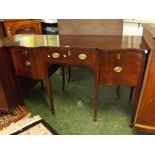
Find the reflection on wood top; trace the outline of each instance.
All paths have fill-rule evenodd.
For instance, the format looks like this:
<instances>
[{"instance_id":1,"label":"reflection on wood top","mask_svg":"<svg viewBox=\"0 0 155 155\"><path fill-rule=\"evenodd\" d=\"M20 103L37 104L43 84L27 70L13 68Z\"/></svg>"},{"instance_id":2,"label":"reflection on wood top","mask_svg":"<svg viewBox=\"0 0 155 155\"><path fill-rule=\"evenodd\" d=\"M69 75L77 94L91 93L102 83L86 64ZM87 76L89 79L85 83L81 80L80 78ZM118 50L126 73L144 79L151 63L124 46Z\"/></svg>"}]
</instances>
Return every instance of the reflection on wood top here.
<instances>
[{"instance_id":1,"label":"reflection on wood top","mask_svg":"<svg viewBox=\"0 0 155 155\"><path fill-rule=\"evenodd\" d=\"M10 46L15 45L19 46L32 47L48 46L59 47L63 47L67 46L72 47L94 48L109 49L117 49L128 48L145 49L149 49L149 48L144 39L145 38L143 38L139 36L128 36L114 35L116 36L108 35L38 35L24 34L20 34L12 37L0 39L0 47L5 46Z\"/></svg>"}]
</instances>

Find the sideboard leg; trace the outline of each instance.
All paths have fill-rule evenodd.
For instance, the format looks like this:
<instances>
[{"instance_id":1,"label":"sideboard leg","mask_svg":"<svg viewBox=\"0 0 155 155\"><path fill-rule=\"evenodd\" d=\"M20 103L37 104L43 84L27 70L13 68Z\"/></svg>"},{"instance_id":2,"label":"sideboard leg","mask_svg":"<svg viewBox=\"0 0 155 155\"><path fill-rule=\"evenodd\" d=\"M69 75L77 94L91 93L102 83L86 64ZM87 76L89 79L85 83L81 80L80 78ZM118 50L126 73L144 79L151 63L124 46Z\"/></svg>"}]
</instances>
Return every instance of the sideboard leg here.
<instances>
[{"instance_id":1,"label":"sideboard leg","mask_svg":"<svg viewBox=\"0 0 155 155\"><path fill-rule=\"evenodd\" d=\"M120 85L117 85L116 88L117 99L120 99Z\"/></svg>"},{"instance_id":2,"label":"sideboard leg","mask_svg":"<svg viewBox=\"0 0 155 155\"><path fill-rule=\"evenodd\" d=\"M134 120L136 112L137 107L140 94L140 89L137 85L137 87L133 87L132 94L132 101L131 99L132 106L132 112L131 123L130 123L133 127L134 123Z\"/></svg>"},{"instance_id":3,"label":"sideboard leg","mask_svg":"<svg viewBox=\"0 0 155 155\"><path fill-rule=\"evenodd\" d=\"M132 85L131 87L129 100L131 101L132 100L134 87Z\"/></svg>"},{"instance_id":4,"label":"sideboard leg","mask_svg":"<svg viewBox=\"0 0 155 155\"><path fill-rule=\"evenodd\" d=\"M69 65L68 70L68 83L71 83L72 82L71 75L71 67Z\"/></svg>"},{"instance_id":5,"label":"sideboard leg","mask_svg":"<svg viewBox=\"0 0 155 155\"><path fill-rule=\"evenodd\" d=\"M44 88L44 85L43 80L39 81L41 82L41 89L43 92ZM50 78L50 77L49 76L49 78Z\"/></svg>"},{"instance_id":6,"label":"sideboard leg","mask_svg":"<svg viewBox=\"0 0 155 155\"><path fill-rule=\"evenodd\" d=\"M51 107L52 114L55 114L54 106L53 102L52 89L50 79L48 77L44 79L45 85L48 95L50 104L50 109Z\"/></svg>"},{"instance_id":7,"label":"sideboard leg","mask_svg":"<svg viewBox=\"0 0 155 155\"><path fill-rule=\"evenodd\" d=\"M62 72L62 91L64 91L65 87L65 75L64 66L61 66Z\"/></svg>"},{"instance_id":8,"label":"sideboard leg","mask_svg":"<svg viewBox=\"0 0 155 155\"><path fill-rule=\"evenodd\" d=\"M98 100L98 82L95 82L94 93L94 116L93 119L95 123L97 120L97 114Z\"/></svg>"},{"instance_id":9,"label":"sideboard leg","mask_svg":"<svg viewBox=\"0 0 155 155\"><path fill-rule=\"evenodd\" d=\"M98 98L99 84L99 71L98 68L94 76L94 114L93 119L95 123L97 120L97 114L98 102Z\"/></svg>"}]
</instances>

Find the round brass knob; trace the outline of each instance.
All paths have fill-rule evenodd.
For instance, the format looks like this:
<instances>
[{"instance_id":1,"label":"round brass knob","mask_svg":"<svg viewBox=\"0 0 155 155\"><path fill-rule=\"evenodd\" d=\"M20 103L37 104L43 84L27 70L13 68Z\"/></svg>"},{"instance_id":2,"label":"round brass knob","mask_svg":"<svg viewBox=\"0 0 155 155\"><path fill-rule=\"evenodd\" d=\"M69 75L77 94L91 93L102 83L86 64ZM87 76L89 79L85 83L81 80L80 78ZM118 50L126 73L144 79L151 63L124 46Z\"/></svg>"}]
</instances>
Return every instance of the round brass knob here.
<instances>
[{"instance_id":1,"label":"round brass knob","mask_svg":"<svg viewBox=\"0 0 155 155\"><path fill-rule=\"evenodd\" d=\"M123 67L117 66L115 67L114 67L113 71L117 73L119 73L123 71Z\"/></svg>"},{"instance_id":2,"label":"round brass knob","mask_svg":"<svg viewBox=\"0 0 155 155\"><path fill-rule=\"evenodd\" d=\"M87 57L87 55L85 54L79 54L78 56L80 60L85 60Z\"/></svg>"},{"instance_id":3,"label":"round brass knob","mask_svg":"<svg viewBox=\"0 0 155 155\"><path fill-rule=\"evenodd\" d=\"M56 52L54 52L53 54L52 52L52 57L56 59L60 57L60 54Z\"/></svg>"},{"instance_id":4,"label":"round brass knob","mask_svg":"<svg viewBox=\"0 0 155 155\"><path fill-rule=\"evenodd\" d=\"M30 66L31 64L31 62L30 61L26 61L25 64L26 66Z\"/></svg>"}]
</instances>

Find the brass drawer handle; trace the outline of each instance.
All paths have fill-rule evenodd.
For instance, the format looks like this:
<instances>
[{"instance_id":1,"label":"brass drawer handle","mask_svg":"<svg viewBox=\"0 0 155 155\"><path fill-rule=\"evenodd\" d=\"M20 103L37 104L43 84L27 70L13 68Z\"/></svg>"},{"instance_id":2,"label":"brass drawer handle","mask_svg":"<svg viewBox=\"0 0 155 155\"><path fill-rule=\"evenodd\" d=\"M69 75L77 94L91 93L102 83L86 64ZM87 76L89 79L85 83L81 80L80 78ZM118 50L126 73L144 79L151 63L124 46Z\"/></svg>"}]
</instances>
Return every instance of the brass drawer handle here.
<instances>
[{"instance_id":1,"label":"brass drawer handle","mask_svg":"<svg viewBox=\"0 0 155 155\"><path fill-rule=\"evenodd\" d=\"M87 57L87 55L85 54L79 54L78 56L80 60L85 60Z\"/></svg>"},{"instance_id":2,"label":"brass drawer handle","mask_svg":"<svg viewBox=\"0 0 155 155\"><path fill-rule=\"evenodd\" d=\"M60 57L60 54L56 52L54 52L53 54L52 52L52 57L56 59Z\"/></svg>"},{"instance_id":3,"label":"brass drawer handle","mask_svg":"<svg viewBox=\"0 0 155 155\"><path fill-rule=\"evenodd\" d=\"M114 67L113 71L117 73L119 73L123 71L123 67L117 66L115 67Z\"/></svg>"},{"instance_id":4,"label":"brass drawer handle","mask_svg":"<svg viewBox=\"0 0 155 155\"><path fill-rule=\"evenodd\" d=\"M26 61L25 64L26 66L30 66L31 64L31 62L30 61Z\"/></svg>"}]
</instances>

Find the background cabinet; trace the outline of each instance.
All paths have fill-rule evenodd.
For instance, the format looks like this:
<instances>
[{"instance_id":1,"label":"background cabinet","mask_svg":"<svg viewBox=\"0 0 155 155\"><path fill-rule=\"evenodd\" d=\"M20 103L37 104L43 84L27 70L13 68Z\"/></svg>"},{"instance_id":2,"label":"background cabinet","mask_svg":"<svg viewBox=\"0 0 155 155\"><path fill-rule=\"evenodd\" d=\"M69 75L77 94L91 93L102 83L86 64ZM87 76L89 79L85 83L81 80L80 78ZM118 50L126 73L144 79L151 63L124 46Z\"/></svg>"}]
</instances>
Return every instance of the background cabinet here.
<instances>
[{"instance_id":1,"label":"background cabinet","mask_svg":"<svg viewBox=\"0 0 155 155\"><path fill-rule=\"evenodd\" d=\"M4 20L4 26L6 34L6 36L11 36L17 34L42 34L41 23L41 21L39 20Z\"/></svg>"}]
</instances>

